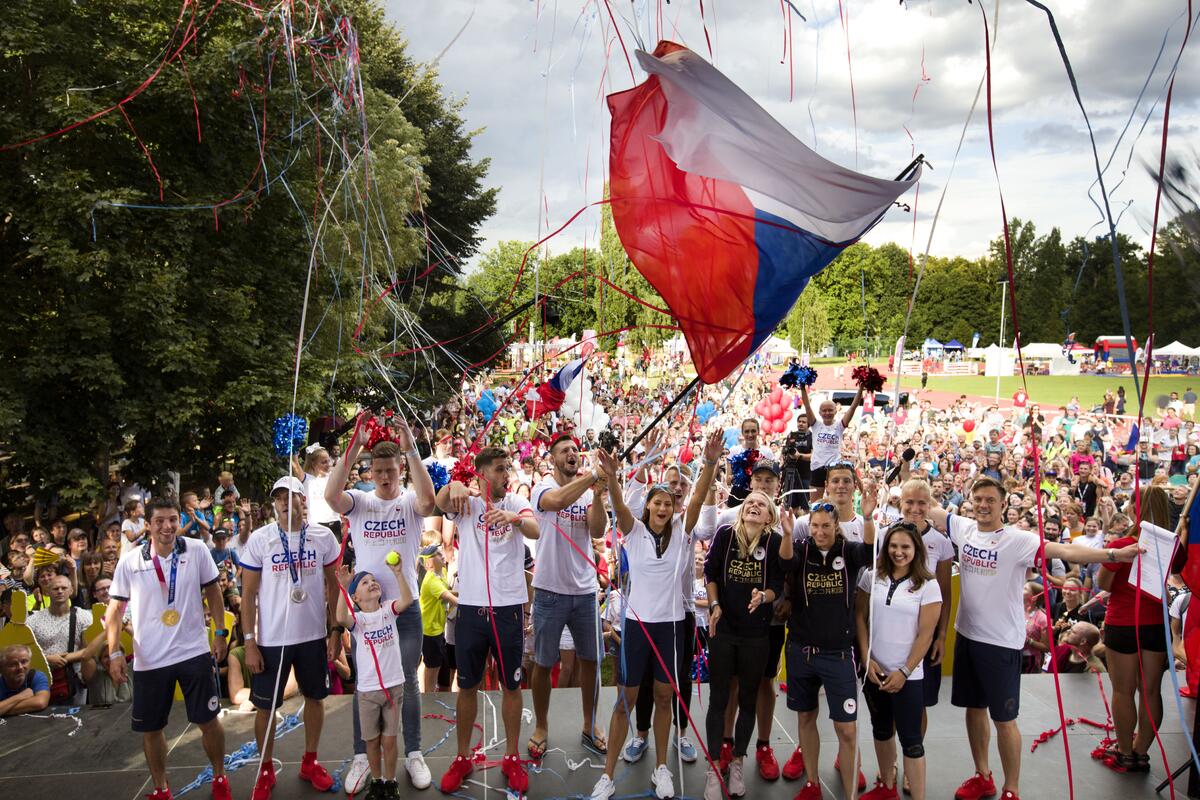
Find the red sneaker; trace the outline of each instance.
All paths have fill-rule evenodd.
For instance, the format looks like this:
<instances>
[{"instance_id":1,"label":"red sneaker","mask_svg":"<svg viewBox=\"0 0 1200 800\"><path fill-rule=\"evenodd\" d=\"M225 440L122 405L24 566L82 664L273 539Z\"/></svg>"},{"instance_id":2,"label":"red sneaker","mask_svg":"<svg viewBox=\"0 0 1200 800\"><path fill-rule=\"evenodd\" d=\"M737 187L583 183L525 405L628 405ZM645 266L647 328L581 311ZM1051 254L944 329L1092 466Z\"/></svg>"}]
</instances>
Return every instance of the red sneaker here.
<instances>
[{"instance_id":1,"label":"red sneaker","mask_svg":"<svg viewBox=\"0 0 1200 800\"><path fill-rule=\"evenodd\" d=\"M889 787L884 783L882 779L877 778L874 788L860 796L859 800L899 800L899 795L894 786Z\"/></svg>"},{"instance_id":2,"label":"red sneaker","mask_svg":"<svg viewBox=\"0 0 1200 800\"><path fill-rule=\"evenodd\" d=\"M780 775L780 768L772 748L768 745L761 745L756 750L756 760L760 777L766 781L774 781L778 779Z\"/></svg>"},{"instance_id":3,"label":"red sneaker","mask_svg":"<svg viewBox=\"0 0 1200 800\"><path fill-rule=\"evenodd\" d=\"M458 754L440 781L440 788L443 793L449 793L456 792L462 785L465 779L473 771L473 765L470 759Z\"/></svg>"},{"instance_id":4,"label":"red sneaker","mask_svg":"<svg viewBox=\"0 0 1200 800\"><path fill-rule=\"evenodd\" d=\"M990 797L996 795L996 788L991 774L985 777L977 773L962 783L955 793L956 800L979 800L984 797Z\"/></svg>"},{"instance_id":5,"label":"red sneaker","mask_svg":"<svg viewBox=\"0 0 1200 800\"><path fill-rule=\"evenodd\" d=\"M146 795L147 800L173 800L173 796L168 786L167 788L155 789L153 792Z\"/></svg>"},{"instance_id":6,"label":"red sneaker","mask_svg":"<svg viewBox=\"0 0 1200 800\"><path fill-rule=\"evenodd\" d=\"M720 770L724 771L728 769L730 763L733 759L733 754L732 745L728 742L723 742L721 746L718 765Z\"/></svg>"},{"instance_id":7,"label":"red sneaker","mask_svg":"<svg viewBox=\"0 0 1200 800\"><path fill-rule=\"evenodd\" d=\"M251 800L269 800L276 784L276 776L272 762L265 762L252 790Z\"/></svg>"},{"instance_id":8,"label":"red sneaker","mask_svg":"<svg viewBox=\"0 0 1200 800\"><path fill-rule=\"evenodd\" d=\"M299 771L299 778L308 782L318 791L326 792L333 786L334 780L329 771L314 758L310 759L306 758L302 761Z\"/></svg>"},{"instance_id":9,"label":"red sneaker","mask_svg":"<svg viewBox=\"0 0 1200 800\"><path fill-rule=\"evenodd\" d=\"M529 783L528 776L525 769L517 755L505 755L502 760L501 770L508 782L508 787L519 795L523 795L528 791Z\"/></svg>"},{"instance_id":10,"label":"red sneaker","mask_svg":"<svg viewBox=\"0 0 1200 800\"><path fill-rule=\"evenodd\" d=\"M805 771L805 763L801 749L798 745L785 764L782 770L782 777L787 780L792 781L798 780Z\"/></svg>"},{"instance_id":11,"label":"red sneaker","mask_svg":"<svg viewBox=\"0 0 1200 800\"><path fill-rule=\"evenodd\" d=\"M858 774L858 783L857 788L860 792L866 789L867 781L864 773L860 770ZM840 772L840 755L835 758L834 770Z\"/></svg>"},{"instance_id":12,"label":"red sneaker","mask_svg":"<svg viewBox=\"0 0 1200 800\"><path fill-rule=\"evenodd\" d=\"M215 779L212 784L211 796L213 800L232 800L231 790L227 776L223 774Z\"/></svg>"},{"instance_id":13,"label":"red sneaker","mask_svg":"<svg viewBox=\"0 0 1200 800\"><path fill-rule=\"evenodd\" d=\"M807 782L803 788L794 796L793 800L822 800L823 795L821 787L818 783Z\"/></svg>"}]
</instances>

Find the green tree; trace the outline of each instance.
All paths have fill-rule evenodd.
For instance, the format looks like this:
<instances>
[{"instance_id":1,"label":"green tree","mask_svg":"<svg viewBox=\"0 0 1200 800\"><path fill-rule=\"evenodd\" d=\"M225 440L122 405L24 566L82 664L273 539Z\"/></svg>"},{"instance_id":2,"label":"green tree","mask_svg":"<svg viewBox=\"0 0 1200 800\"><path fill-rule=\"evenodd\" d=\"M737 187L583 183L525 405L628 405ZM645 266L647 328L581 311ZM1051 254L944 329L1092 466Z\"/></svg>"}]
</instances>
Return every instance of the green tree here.
<instances>
[{"instance_id":1,"label":"green tree","mask_svg":"<svg viewBox=\"0 0 1200 800\"><path fill-rule=\"evenodd\" d=\"M785 320L787 335L792 346L801 352L818 352L832 341L832 330L821 294L819 289L810 283L801 294Z\"/></svg>"},{"instance_id":2,"label":"green tree","mask_svg":"<svg viewBox=\"0 0 1200 800\"><path fill-rule=\"evenodd\" d=\"M10 456L3 479L7 486L29 485L18 493L82 504L101 495L110 466L120 461L127 476L151 485L169 468L209 481L216 466L234 466L246 490L284 469L271 450L271 420L292 407L292 374L306 291L309 298L295 408L303 415L334 414L342 401L404 393L417 402L443 387L454 364L438 351L405 359L385 357L447 331L472 330L487 317L433 282L415 280L439 254L427 259L424 228L454 231L453 257L469 255L495 198L481 183L487 164L471 161L456 106L441 98L432 75L420 77L376 4L352 0L339 10L357 25L362 74L356 84L366 117L317 58L289 75L284 46L303 46L278 14L262 21L244 7L204 0L186 7L198 34L180 54L176 0L147 0L79 5L61 0L15 0L0 7L0 75L7 93L0 105L0 143L13 143L74 124L126 97L168 54L153 82L132 101L62 136L0 153L0 286L12 310L0 334L0 440ZM454 182L458 200L440 202L430 186L432 174ZM484 336L458 354L466 359L490 351L494 343ZM358 347L369 359L354 354L349 340L362 324ZM419 84L404 102L395 92Z\"/></svg>"}]
</instances>

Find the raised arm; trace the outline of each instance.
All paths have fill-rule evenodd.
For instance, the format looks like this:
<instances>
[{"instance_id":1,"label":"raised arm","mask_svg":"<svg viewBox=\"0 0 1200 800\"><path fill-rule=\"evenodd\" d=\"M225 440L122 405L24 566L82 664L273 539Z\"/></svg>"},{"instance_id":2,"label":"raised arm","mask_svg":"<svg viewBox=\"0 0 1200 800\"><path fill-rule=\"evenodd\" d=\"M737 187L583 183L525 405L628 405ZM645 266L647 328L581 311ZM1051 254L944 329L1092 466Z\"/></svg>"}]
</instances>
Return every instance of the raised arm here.
<instances>
[{"instance_id":1,"label":"raised arm","mask_svg":"<svg viewBox=\"0 0 1200 800\"><path fill-rule=\"evenodd\" d=\"M334 466L328 477L324 494L326 501L332 509L340 514L347 514L353 507L353 499L345 490L351 466L357 459L363 447L362 426L368 418L368 412L363 412L358 418L346 451Z\"/></svg>"},{"instance_id":2,"label":"raised arm","mask_svg":"<svg viewBox=\"0 0 1200 800\"><path fill-rule=\"evenodd\" d=\"M700 517L702 506L706 504L710 504L709 491L712 487L723 446L723 434L720 430L716 430L711 433L706 441L703 454L704 462L703 468L691 495L686 511L684 527L685 532L690 534L697 524Z\"/></svg>"},{"instance_id":3,"label":"raised arm","mask_svg":"<svg viewBox=\"0 0 1200 800\"><path fill-rule=\"evenodd\" d=\"M343 564L338 567L336 575L338 584L341 588L338 592L338 599L335 617L338 624L349 629L356 623L352 612L347 603L347 597L348 587L353 576L349 566Z\"/></svg>"},{"instance_id":4,"label":"raised arm","mask_svg":"<svg viewBox=\"0 0 1200 800\"><path fill-rule=\"evenodd\" d=\"M411 431L406 421L401 417L396 417L394 423L399 432L397 442L404 454L408 468L409 481L416 495L415 511L422 516L431 516L436 508L434 487L428 471L423 465ZM352 463L352 459L346 458L347 464ZM345 480L341 482L344 487Z\"/></svg>"},{"instance_id":5,"label":"raised arm","mask_svg":"<svg viewBox=\"0 0 1200 800\"><path fill-rule=\"evenodd\" d=\"M856 411L862 402L864 390L862 386L859 386L854 398L847 411L843 416L842 422L844 427L849 427Z\"/></svg>"},{"instance_id":6,"label":"raised arm","mask_svg":"<svg viewBox=\"0 0 1200 800\"><path fill-rule=\"evenodd\" d=\"M807 421L810 426L816 421L816 416L812 408L806 385L801 385L800 389L802 402Z\"/></svg>"},{"instance_id":7,"label":"raised arm","mask_svg":"<svg viewBox=\"0 0 1200 800\"><path fill-rule=\"evenodd\" d=\"M397 557L395 564L389 564L389 568L395 577L399 588L399 598L393 602L393 613L398 615L408 609L413 604L413 597L408 583L403 573L402 564L402 557L400 553L393 551Z\"/></svg>"},{"instance_id":8,"label":"raised arm","mask_svg":"<svg viewBox=\"0 0 1200 800\"><path fill-rule=\"evenodd\" d=\"M593 500L587 511L587 519L590 537L593 539L604 538L608 522L608 517L604 501L606 490L598 484L593 496Z\"/></svg>"},{"instance_id":9,"label":"raised arm","mask_svg":"<svg viewBox=\"0 0 1200 800\"><path fill-rule=\"evenodd\" d=\"M617 521L618 528L623 535L628 535L633 529L635 521L634 515L624 501L622 490L617 473L619 466L617 458L600 449L597 453L597 460L607 479L609 494Z\"/></svg>"}]
</instances>

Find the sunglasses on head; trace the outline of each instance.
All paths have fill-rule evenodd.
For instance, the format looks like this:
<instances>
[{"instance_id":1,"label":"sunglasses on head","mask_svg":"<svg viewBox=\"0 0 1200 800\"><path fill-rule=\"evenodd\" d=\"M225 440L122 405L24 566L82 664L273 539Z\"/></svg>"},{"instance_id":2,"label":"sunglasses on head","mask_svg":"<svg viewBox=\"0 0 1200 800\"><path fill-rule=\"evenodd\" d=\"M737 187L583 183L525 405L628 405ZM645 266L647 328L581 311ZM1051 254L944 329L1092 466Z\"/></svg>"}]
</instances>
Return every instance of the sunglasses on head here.
<instances>
[{"instance_id":1,"label":"sunglasses on head","mask_svg":"<svg viewBox=\"0 0 1200 800\"><path fill-rule=\"evenodd\" d=\"M820 502L811 505L811 511L815 512L836 513L836 508L832 503L826 502Z\"/></svg>"}]
</instances>

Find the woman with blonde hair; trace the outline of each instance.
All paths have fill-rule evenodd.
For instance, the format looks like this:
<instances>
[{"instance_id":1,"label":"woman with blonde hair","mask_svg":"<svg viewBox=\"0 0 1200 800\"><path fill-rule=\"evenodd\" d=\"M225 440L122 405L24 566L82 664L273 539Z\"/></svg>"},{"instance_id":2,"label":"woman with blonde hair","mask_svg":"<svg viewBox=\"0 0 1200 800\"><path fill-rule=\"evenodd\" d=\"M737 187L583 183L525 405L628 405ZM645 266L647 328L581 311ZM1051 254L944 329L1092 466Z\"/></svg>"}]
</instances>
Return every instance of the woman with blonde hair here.
<instances>
[{"instance_id":1,"label":"woman with blonde hair","mask_svg":"<svg viewBox=\"0 0 1200 800\"><path fill-rule=\"evenodd\" d=\"M706 721L706 733L709 753L720 753L723 740L725 717L732 680L737 679L738 692L732 761L729 766L728 792L732 797L744 794L743 763L756 722L756 706L764 663L769 660L772 605L782 592L784 575L778 560L782 537L773 531L780 517L773 499L762 491L751 491L740 504L734 523L717 528L704 567L709 609L708 631L710 695ZM719 800L722 796L721 778L710 767L704 793L705 800ZM785 524L786 535L791 536L790 518Z\"/></svg>"},{"instance_id":2,"label":"woman with blonde hair","mask_svg":"<svg viewBox=\"0 0 1200 800\"><path fill-rule=\"evenodd\" d=\"M341 541L341 516L330 506L325 497L325 491L334 462L329 452L323 447L312 445L305 452L304 462L302 466L297 456L293 455L293 475L300 480L306 490L306 521L310 524L320 524L330 529L338 540Z\"/></svg>"}]
</instances>

